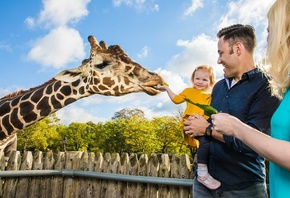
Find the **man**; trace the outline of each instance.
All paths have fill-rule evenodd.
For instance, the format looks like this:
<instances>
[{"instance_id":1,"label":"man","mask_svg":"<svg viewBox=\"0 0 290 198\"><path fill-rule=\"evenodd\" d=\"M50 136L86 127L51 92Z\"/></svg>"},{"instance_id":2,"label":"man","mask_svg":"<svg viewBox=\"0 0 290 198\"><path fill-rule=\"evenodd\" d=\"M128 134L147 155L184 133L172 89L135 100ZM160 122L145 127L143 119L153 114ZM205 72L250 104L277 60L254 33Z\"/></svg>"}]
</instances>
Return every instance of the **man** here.
<instances>
[{"instance_id":1,"label":"man","mask_svg":"<svg viewBox=\"0 0 290 198\"><path fill-rule=\"evenodd\" d=\"M270 124L270 118L278 106L279 100L275 97L271 95L268 79L255 65L253 56L256 45L256 40L254 28L249 25L236 24L222 29L218 33L218 58L217 63L223 65L225 78L217 82L212 92L212 100L211 105L220 112L228 113L238 118L245 123L265 133L269 132ZM186 133L195 136L207 135L211 137L209 161L209 172L213 177L221 182L221 187L216 190L211 190L205 187L195 179L194 186L194 197L218 197L222 198L241 197L258 197L264 198L268 197L265 181L265 160L239 140L231 136L222 135L213 130L209 119L207 122L201 115L195 115L188 118L184 123L184 129Z\"/></svg>"}]
</instances>

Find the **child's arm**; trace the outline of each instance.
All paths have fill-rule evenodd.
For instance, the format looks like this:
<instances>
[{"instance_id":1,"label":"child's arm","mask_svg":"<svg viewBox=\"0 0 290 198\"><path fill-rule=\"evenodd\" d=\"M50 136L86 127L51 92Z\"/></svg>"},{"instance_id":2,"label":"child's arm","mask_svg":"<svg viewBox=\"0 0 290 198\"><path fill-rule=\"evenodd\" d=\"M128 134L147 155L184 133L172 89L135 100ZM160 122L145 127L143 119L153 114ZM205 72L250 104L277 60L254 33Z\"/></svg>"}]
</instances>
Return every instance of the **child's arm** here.
<instances>
[{"instance_id":1,"label":"child's arm","mask_svg":"<svg viewBox=\"0 0 290 198\"><path fill-rule=\"evenodd\" d=\"M163 86L159 84L157 85L157 89L158 89L162 91L166 91L170 99L173 100L173 99L176 95L176 94L172 92L172 90L168 87L170 86Z\"/></svg>"}]
</instances>

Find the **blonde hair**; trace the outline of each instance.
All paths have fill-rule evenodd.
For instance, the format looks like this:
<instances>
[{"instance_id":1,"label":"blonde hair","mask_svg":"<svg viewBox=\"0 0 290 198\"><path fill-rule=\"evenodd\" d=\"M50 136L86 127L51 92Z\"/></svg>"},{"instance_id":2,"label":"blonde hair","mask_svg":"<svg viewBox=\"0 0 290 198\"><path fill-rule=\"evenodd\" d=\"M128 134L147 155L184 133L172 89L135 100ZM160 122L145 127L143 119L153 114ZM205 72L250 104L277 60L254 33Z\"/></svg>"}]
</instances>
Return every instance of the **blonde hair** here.
<instances>
[{"instance_id":1,"label":"blonde hair","mask_svg":"<svg viewBox=\"0 0 290 198\"><path fill-rule=\"evenodd\" d=\"M272 79L271 81L272 89L277 95L283 97L284 93L285 93L286 89L290 87L290 26L290 0L277 0L271 7L268 13L269 33L268 38L267 56L267 60L270 64L269 71L270 76L271 75Z\"/></svg>"},{"instance_id":2,"label":"blonde hair","mask_svg":"<svg viewBox=\"0 0 290 198\"><path fill-rule=\"evenodd\" d=\"M215 83L215 75L214 71L212 67L207 65L203 65L196 67L196 68L193 72L191 78L191 82L193 85L194 78L196 71L200 70L204 70L208 72L209 74L209 81L210 79L209 89L212 89Z\"/></svg>"}]
</instances>

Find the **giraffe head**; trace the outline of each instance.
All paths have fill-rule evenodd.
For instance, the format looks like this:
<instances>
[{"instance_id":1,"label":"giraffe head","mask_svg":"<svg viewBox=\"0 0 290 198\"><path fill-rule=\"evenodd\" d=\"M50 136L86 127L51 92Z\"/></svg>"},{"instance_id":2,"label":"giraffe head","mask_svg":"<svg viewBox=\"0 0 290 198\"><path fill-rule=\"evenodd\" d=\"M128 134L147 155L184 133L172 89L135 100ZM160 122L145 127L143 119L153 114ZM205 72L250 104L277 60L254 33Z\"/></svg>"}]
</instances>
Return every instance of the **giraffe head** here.
<instances>
[{"instance_id":1,"label":"giraffe head","mask_svg":"<svg viewBox=\"0 0 290 198\"><path fill-rule=\"evenodd\" d=\"M64 71L55 76L55 79L68 82L74 82L79 80L88 84L86 87L87 96L94 94L98 94L110 96L119 96L135 92L144 92L150 95L155 95L161 92L154 88L157 84L161 84L165 81L157 74L149 71L137 63L131 60L131 58L124 52L120 46L116 45L112 45L108 47L104 41L98 43L94 36L89 36L88 38L91 48L90 58L83 61L80 67L73 69Z\"/></svg>"}]
</instances>

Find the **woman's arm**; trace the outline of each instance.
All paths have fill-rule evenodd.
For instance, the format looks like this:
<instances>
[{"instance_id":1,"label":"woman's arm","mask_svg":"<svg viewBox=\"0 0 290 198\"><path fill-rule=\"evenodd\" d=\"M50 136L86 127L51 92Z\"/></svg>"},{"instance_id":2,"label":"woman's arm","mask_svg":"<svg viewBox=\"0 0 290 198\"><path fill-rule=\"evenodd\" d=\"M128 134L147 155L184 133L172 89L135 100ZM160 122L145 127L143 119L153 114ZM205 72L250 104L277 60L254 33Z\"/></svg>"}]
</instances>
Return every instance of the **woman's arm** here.
<instances>
[{"instance_id":1,"label":"woman's arm","mask_svg":"<svg viewBox=\"0 0 290 198\"><path fill-rule=\"evenodd\" d=\"M218 113L211 116L214 130L221 134L233 136L239 139L259 154L264 157L270 161L275 163L280 166L289 170L290 170L290 142L285 141L276 139L269 136L245 124L238 119L228 114L222 113Z\"/></svg>"}]
</instances>

